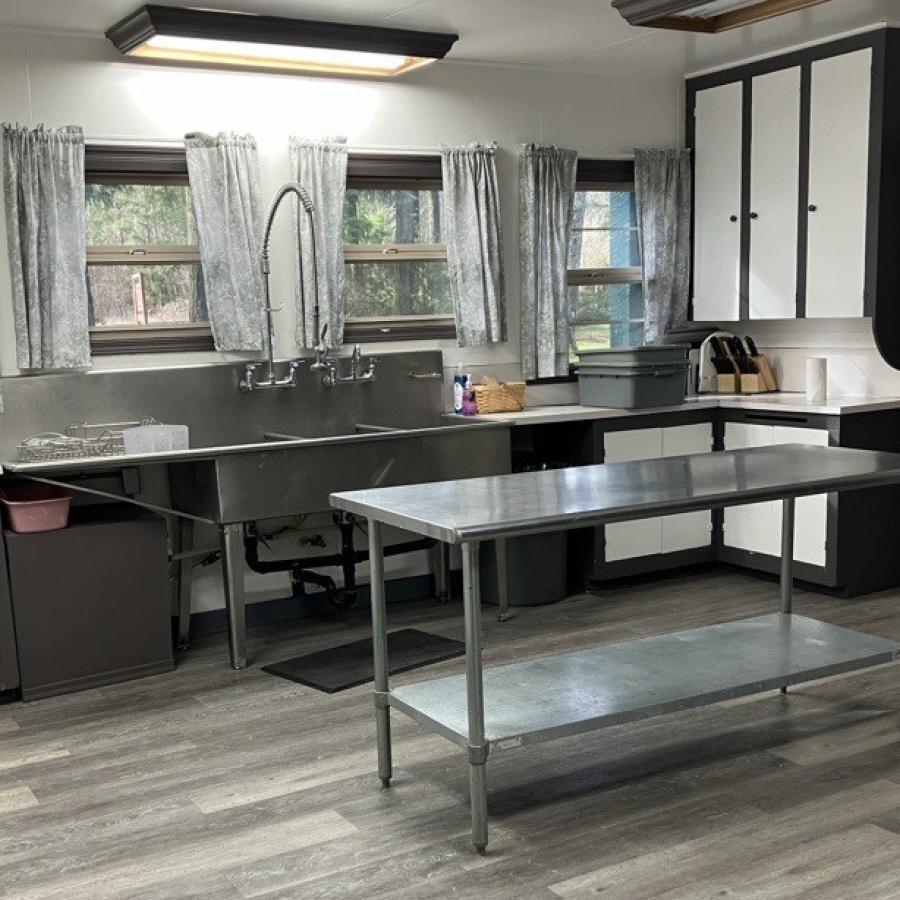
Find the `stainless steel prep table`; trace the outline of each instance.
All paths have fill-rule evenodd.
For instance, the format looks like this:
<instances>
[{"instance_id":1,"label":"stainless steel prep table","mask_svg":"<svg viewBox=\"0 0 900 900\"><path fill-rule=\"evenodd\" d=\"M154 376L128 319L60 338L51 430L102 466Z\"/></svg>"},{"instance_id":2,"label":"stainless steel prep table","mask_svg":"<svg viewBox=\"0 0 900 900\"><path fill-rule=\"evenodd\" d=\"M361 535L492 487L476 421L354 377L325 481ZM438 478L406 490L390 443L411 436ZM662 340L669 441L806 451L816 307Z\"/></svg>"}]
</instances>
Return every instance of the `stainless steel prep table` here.
<instances>
[{"instance_id":1,"label":"stainless steel prep table","mask_svg":"<svg viewBox=\"0 0 900 900\"><path fill-rule=\"evenodd\" d=\"M375 696L379 776L388 787L392 774L389 710L393 706L468 750L473 844L482 853L488 843L486 765L490 753L638 719L765 691L895 660L900 654L899 643L791 614L795 498L808 495L900 483L900 454L815 446L785 445L770 447L332 494L333 507L368 517L375 668ZM480 541L777 499L783 501L780 613L635 641L482 670L478 549ZM466 673L389 690L382 525L391 525L461 547L463 563Z\"/></svg>"}]
</instances>

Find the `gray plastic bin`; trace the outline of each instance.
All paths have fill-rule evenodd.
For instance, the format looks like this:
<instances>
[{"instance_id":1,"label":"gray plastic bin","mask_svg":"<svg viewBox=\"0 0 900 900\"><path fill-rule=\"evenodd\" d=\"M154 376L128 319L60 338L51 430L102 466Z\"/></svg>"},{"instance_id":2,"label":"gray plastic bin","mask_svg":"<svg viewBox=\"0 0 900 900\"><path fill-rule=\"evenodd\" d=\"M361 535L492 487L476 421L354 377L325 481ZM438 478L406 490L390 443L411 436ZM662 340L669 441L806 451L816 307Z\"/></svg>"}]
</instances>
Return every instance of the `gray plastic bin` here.
<instances>
[{"instance_id":1,"label":"gray plastic bin","mask_svg":"<svg viewBox=\"0 0 900 900\"><path fill-rule=\"evenodd\" d=\"M629 367L625 365L615 366L583 366L576 371L579 383L580 403L586 406L622 408L642 408L675 405L682 403L685 397L687 363L678 365Z\"/></svg>"},{"instance_id":2,"label":"gray plastic bin","mask_svg":"<svg viewBox=\"0 0 900 900\"><path fill-rule=\"evenodd\" d=\"M670 345L649 345L637 347L624 347L592 350L579 352L578 356L581 366L607 366L611 365L642 366L673 365L688 363L690 344L672 344Z\"/></svg>"}]
</instances>

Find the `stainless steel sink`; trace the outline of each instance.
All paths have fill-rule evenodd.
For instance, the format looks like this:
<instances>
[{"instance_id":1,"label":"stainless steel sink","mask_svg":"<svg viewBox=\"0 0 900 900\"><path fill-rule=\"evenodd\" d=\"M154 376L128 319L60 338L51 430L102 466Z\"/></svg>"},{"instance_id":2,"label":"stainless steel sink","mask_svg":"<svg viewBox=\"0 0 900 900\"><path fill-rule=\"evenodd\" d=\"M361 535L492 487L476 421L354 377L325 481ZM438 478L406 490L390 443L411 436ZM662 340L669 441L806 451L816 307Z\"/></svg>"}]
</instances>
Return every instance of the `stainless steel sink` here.
<instances>
[{"instance_id":1,"label":"stainless steel sink","mask_svg":"<svg viewBox=\"0 0 900 900\"><path fill-rule=\"evenodd\" d=\"M104 494L71 477L131 468L155 469L154 476L136 480L165 487L158 497L107 495L143 506L182 522L174 541L186 552L191 546L195 520L217 526L221 537L232 663L237 669L246 665L243 524L329 509L330 493L363 488L500 474L510 471L510 426L497 423L447 422L442 419L442 357L438 351L383 354L377 382L328 391L308 372L299 376L295 391L239 393L240 365L222 365L163 370L3 379L0 387L6 411L4 426L15 421L18 434L0 431L0 459L4 469L21 476L66 482L78 490ZM15 463L15 444L27 435L56 429L70 421L103 422L132 420L146 416L191 426L191 450L135 456L25 464ZM186 642L190 600L190 559L182 565L180 584L181 636Z\"/></svg>"},{"instance_id":2,"label":"stainless steel sink","mask_svg":"<svg viewBox=\"0 0 900 900\"><path fill-rule=\"evenodd\" d=\"M177 510L222 525L329 510L328 496L334 491L496 474L510 470L509 428L495 423L468 423L413 429L369 426L360 433L316 438L295 436L270 431L266 445L233 445L203 458L172 459L169 464L173 505Z\"/></svg>"}]
</instances>

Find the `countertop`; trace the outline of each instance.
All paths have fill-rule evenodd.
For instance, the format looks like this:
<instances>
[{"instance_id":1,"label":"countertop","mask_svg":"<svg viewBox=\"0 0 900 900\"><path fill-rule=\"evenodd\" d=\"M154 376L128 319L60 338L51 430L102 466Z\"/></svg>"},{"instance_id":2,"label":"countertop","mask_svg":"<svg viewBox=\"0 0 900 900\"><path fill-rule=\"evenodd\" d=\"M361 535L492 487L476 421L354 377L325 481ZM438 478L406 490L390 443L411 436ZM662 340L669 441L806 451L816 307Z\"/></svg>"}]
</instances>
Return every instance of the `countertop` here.
<instances>
[{"instance_id":1,"label":"countertop","mask_svg":"<svg viewBox=\"0 0 900 900\"><path fill-rule=\"evenodd\" d=\"M720 408L747 409L762 411L825 415L846 415L900 408L900 397L850 396L829 396L824 404L809 404L804 393L779 392L759 395L704 395L688 398L679 405L638 409L621 409L583 406L579 404L536 406L515 413L480 414L469 418L475 421L490 421L529 425L568 421L622 418L658 413Z\"/></svg>"}]
</instances>

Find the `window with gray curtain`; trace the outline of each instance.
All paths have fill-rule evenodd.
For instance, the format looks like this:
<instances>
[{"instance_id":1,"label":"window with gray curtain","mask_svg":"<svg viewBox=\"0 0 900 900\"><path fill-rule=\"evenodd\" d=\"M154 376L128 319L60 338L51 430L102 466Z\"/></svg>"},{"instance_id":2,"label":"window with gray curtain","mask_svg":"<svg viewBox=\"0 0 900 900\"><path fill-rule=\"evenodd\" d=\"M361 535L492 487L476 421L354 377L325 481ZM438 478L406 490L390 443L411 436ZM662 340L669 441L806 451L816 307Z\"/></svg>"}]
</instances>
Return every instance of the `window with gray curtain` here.
<instances>
[{"instance_id":1,"label":"window with gray curtain","mask_svg":"<svg viewBox=\"0 0 900 900\"><path fill-rule=\"evenodd\" d=\"M308 191L315 208L313 215L316 231L316 257L314 258L307 214L298 214L298 238L300 242L300 271L297 281L297 345L303 347L314 347L322 336L314 333L315 273L318 277L318 293L321 327L327 326L325 342L328 346L339 346L343 343L344 321L344 263L343 218L347 171L346 137L311 140L291 137L290 143L292 177Z\"/></svg>"},{"instance_id":2,"label":"window with gray curtain","mask_svg":"<svg viewBox=\"0 0 900 900\"><path fill-rule=\"evenodd\" d=\"M528 379L567 375L569 366L569 335L567 305L567 260L576 176L577 153L571 150L527 144L519 147L521 304L522 312L522 360L523 376Z\"/></svg>"},{"instance_id":3,"label":"window with gray curtain","mask_svg":"<svg viewBox=\"0 0 900 900\"><path fill-rule=\"evenodd\" d=\"M639 345L644 342L644 314L641 258L634 190L634 165L632 160L580 159L578 163L568 260L567 291L570 351L570 361L576 364L578 352Z\"/></svg>"},{"instance_id":4,"label":"window with gray curtain","mask_svg":"<svg viewBox=\"0 0 900 900\"><path fill-rule=\"evenodd\" d=\"M18 367L27 370L82 369L90 366L86 274L84 144L82 129L72 126L55 129L33 129L3 124L2 158L7 236L16 337Z\"/></svg>"},{"instance_id":5,"label":"window with gray curtain","mask_svg":"<svg viewBox=\"0 0 900 900\"><path fill-rule=\"evenodd\" d=\"M260 255L264 217L261 195L258 154L255 139L249 135L220 134L216 136L195 133L186 136L185 141L189 180L194 210L209 317L216 349L222 351L257 351L265 347L263 321L263 284Z\"/></svg>"},{"instance_id":6,"label":"window with gray curtain","mask_svg":"<svg viewBox=\"0 0 900 900\"><path fill-rule=\"evenodd\" d=\"M689 296L692 174L689 149L635 150L635 186L637 213L643 260L643 288L646 320L645 339L651 344L667 332L685 323L687 319Z\"/></svg>"},{"instance_id":7,"label":"window with gray curtain","mask_svg":"<svg viewBox=\"0 0 900 900\"><path fill-rule=\"evenodd\" d=\"M495 157L497 144L473 144L460 147L442 147L442 172L444 195L444 233L456 323L458 346L464 347L505 341L506 337L505 285L502 253L502 236L499 193Z\"/></svg>"}]
</instances>

